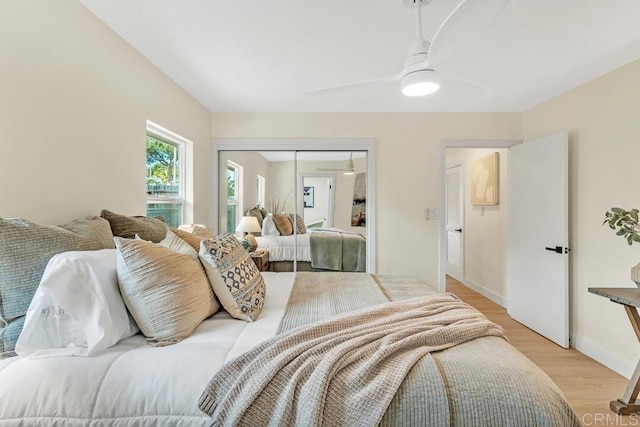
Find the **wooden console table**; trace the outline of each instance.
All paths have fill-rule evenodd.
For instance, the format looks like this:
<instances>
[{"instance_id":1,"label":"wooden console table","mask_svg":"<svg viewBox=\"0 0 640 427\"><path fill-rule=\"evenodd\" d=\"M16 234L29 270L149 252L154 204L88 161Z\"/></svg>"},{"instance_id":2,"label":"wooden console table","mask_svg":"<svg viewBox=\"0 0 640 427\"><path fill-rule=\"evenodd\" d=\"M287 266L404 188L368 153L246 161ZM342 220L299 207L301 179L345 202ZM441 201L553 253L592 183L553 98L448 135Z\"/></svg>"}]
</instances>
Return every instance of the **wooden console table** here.
<instances>
[{"instance_id":1,"label":"wooden console table","mask_svg":"<svg viewBox=\"0 0 640 427\"><path fill-rule=\"evenodd\" d=\"M640 342L640 316L637 309L640 305L640 289L636 288L589 288L588 292L608 298L613 302L623 305L626 311L635 333ZM610 407L616 414L626 415L640 413L640 403L637 399L640 389L640 360L631 378L627 388L622 398L614 401L610 401Z\"/></svg>"}]
</instances>

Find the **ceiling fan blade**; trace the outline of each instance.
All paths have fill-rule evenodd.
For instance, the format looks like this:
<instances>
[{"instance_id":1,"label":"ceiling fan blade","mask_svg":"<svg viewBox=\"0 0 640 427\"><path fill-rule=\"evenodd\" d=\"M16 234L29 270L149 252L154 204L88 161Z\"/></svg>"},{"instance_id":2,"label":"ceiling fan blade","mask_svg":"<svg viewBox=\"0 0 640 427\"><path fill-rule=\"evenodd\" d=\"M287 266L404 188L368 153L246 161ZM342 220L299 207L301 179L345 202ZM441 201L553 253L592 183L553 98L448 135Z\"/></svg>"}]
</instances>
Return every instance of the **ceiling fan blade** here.
<instances>
[{"instance_id":1,"label":"ceiling fan blade","mask_svg":"<svg viewBox=\"0 0 640 427\"><path fill-rule=\"evenodd\" d=\"M495 21L502 11L507 5L510 0L461 0L445 19L437 30L432 38L429 54L429 65L434 66L453 54L470 41L482 31Z\"/></svg>"},{"instance_id":2,"label":"ceiling fan blade","mask_svg":"<svg viewBox=\"0 0 640 427\"><path fill-rule=\"evenodd\" d=\"M452 79L443 79L442 81L443 85L446 85L448 81L449 82L453 82L462 83L474 86L481 89L487 93L489 95L493 95L494 93L491 89L483 85L473 81L462 79L454 78L450 78Z\"/></svg>"},{"instance_id":3,"label":"ceiling fan blade","mask_svg":"<svg viewBox=\"0 0 640 427\"><path fill-rule=\"evenodd\" d=\"M322 95L340 92L366 86L371 85L388 82L398 81L402 77L398 74L393 76L383 78L367 80L349 83L340 85L332 86L320 89L307 92L307 95Z\"/></svg>"}]
</instances>

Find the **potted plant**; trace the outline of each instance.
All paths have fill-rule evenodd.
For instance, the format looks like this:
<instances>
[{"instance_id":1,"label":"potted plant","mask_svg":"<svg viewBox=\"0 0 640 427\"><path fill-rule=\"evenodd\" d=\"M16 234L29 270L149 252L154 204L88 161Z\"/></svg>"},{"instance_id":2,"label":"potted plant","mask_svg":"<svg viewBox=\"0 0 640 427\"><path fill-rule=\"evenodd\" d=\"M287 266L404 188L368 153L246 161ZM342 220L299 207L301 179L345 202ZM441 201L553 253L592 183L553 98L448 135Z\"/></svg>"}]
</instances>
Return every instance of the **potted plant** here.
<instances>
[{"instance_id":1,"label":"potted plant","mask_svg":"<svg viewBox=\"0 0 640 427\"><path fill-rule=\"evenodd\" d=\"M630 246L635 242L640 243L639 211L638 209L633 209L629 211L614 206L611 210L606 212L603 224L607 224L611 229L616 230L616 235L622 236ZM631 278L640 289L640 263L631 269Z\"/></svg>"}]
</instances>

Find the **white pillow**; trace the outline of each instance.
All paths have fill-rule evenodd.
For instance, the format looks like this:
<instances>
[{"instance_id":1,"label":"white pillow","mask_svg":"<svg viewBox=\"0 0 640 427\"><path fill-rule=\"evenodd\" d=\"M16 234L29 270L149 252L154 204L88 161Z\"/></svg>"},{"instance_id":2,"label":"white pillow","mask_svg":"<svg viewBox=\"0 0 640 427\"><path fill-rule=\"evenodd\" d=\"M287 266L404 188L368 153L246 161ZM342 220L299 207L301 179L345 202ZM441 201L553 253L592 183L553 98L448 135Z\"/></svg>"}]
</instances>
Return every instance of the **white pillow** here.
<instances>
[{"instance_id":1,"label":"white pillow","mask_svg":"<svg viewBox=\"0 0 640 427\"><path fill-rule=\"evenodd\" d=\"M117 277L115 248L96 251L75 251L58 254L51 258L45 270L39 286L27 312L24 327L16 345L16 353L21 356L38 357L69 356L93 356L122 340L137 333L138 329L135 323L128 313L120 293Z\"/></svg>"},{"instance_id":2,"label":"white pillow","mask_svg":"<svg viewBox=\"0 0 640 427\"><path fill-rule=\"evenodd\" d=\"M267 217L264 218L262 226L262 230L261 234L264 236L279 236L280 234L273 220L272 214L268 214Z\"/></svg>"}]
</instances>

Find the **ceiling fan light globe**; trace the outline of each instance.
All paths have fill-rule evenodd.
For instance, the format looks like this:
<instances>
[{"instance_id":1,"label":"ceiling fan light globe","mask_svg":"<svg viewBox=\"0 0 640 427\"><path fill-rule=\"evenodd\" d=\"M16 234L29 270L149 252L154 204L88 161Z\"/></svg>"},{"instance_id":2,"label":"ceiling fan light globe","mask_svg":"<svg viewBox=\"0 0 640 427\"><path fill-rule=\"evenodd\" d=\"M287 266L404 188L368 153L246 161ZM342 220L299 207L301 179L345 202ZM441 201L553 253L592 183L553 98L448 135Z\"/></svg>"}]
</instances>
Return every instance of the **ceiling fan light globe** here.
<instances>
[{"instance_id":1,"label":"ceiling fan light globe","mask_svg":"<svg viewBox=\"0 0 640 427\"><path fill-rule=\"evenodd\" d=\"M433 93L439 90L440 87L439 80L436 74L433 70L422 70L410 73L402 77L401 82L402 93L407 96L415 97L420 96L425 96Z\"/></svg>"}]
</instances>

